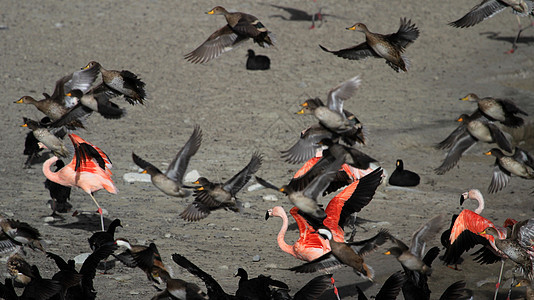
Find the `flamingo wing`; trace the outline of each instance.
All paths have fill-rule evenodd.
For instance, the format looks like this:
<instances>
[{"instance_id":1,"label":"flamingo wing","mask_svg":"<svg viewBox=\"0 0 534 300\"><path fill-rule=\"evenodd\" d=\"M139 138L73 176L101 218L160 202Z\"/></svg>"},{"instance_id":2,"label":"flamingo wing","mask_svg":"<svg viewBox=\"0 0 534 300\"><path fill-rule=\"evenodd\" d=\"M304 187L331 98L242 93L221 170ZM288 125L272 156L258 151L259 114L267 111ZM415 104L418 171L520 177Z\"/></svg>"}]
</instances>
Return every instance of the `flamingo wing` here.
<instances>
[{"instance_id":1,"label":"flamingo wing","mask_svg":"<svg viewBox=\"0 0 534 300\"><path fill-rule=\"evenodd\" d=\"M77 135L75 134L70 134L68 135L72 142L75 148L75 157L77 158L79 157L81 162L87 161L89 157L91 160L95 160L99 167L104 170L108 170L112 168L112 164L108 156L101 149L86 141ZM77 170L80 164L77 160L75 170Z\"/></svg>"},{"instance_id":2,"label":"flamingo wing","mask_svg":"<svg viewBox=\"0 0 534 300\"><path fill-rule=\"evenodd\" d=\"M294 207L289 211L295 220L299 229L299 238L298 243L305 248L319 248L324 249L326 245L326 241L319 236L319 235L313 228L306 220L305 218L298 213L299 211L298 207Z\"/></svg>"}]
</instances>

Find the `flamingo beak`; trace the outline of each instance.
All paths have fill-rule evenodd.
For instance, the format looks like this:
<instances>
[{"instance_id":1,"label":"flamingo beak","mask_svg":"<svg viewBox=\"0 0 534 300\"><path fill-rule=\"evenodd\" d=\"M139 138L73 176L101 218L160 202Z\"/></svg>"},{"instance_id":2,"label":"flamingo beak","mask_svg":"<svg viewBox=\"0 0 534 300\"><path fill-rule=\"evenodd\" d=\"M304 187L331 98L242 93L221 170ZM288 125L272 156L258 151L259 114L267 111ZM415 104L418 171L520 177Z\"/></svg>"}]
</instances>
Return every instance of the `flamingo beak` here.
<instances>
[{"instance_id":1,"label":"flamingo beak","mask_svg":"<svg viewBox=\"0 0 534 300\"><path fill-rule=\"evenodd\" d=\"M270 216L269 211L267 211L265 215L265 220L268 220Z\"/></svg>"},{"instance_id":2,"label":"flamingo beak","mask_svg":"<svg viewBox=\"0 0 534 300\"><path fill-rule=\"evenodd\" d=\"M464 201L466 200L464 196L465 195L461 195L460 200L460 205L463 205Z\"/></svg>"}]
</instances>

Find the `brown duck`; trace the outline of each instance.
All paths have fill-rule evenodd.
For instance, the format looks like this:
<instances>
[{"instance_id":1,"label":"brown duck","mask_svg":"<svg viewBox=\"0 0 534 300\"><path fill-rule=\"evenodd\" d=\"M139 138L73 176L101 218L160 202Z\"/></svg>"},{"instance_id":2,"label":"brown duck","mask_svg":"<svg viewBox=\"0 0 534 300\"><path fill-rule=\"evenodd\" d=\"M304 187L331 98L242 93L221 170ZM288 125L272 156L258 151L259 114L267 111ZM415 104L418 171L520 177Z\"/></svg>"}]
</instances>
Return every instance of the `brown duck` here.
<instances>
[{"instance_id":1,"label":"brown duck","mask_svg":"<svg viewBox=\"0 0 534 300\"><path fill-rule=\"evenodd\" d=\"M207 40L194 50L183 57L193 63L205 63L231 50L240 43L250 38L262 47L267 47L274 44L273 37L271 33L255 16L240 12L229 12L224 8L220 6L216 6L206 14L215 15L224 15L228 24L219 29L209 36Z\"/></svg>"},{"instance_id":2,"label":"brown duck","mask_svg":"<svg viewBox=\"0 0 534 300\"><path fill-rule=\"evenodd\" d=\"M239 204L235 197L238 192L247 184L253 174L258 171L262 164L262 156L258 153L254 153L249 163L242 170L227 181L223 183L216 183L209 181L206 177L201 177L194 183L202 185L194 193L195 199L180 215L184 220L191 221L198 221L207 217L211 211L224 208L229 209L235 212L239 212Z\"/></svg>"},{"instance_id":3,"label":"brown duck","mask_svg":"<svg viewBox=\"0 0 534 300\"><path fill-rule=\"evenodd\" d=\"M146 99L145 83L135 74L127 70L108 70L103 68L101 64L95 61L91 61L82 69L87 70L95 69L98 73L99 70L102 75L102 82L113 91L122 95L124 95L125 100L133 105L138 103L143 104Z\"/></svg>"},{"instance_id":4,"label":"brown duck","mask_svg":"<svg viewBox=\"0 0 534 300\"><path fill-rule=\"evenodd\" d=\"M202 131L199 126L195 126L193 133L185 144L176 155L165 173L161 172L157 167L139 157L134 153L132 153L133 161L140 167L144 169L144 173L150 174L152 183L160 190L169 196L180 197L184 197L189 194L183 187L183 178L187 169L191 157L196 154L201 144L202 138Z\"/></svg>"},{"instance_id":5,"label":"brown duck","mask_svg":"<svg viewBox=\"0 0 534 300\"><path fill-rule=\"evenodd\" d=\"M372 281L374 274L372 269L367 265L364 262L363 256L375 250L389 239L390 235L386 230L382 230L375 236L366 240L347 243L337 242L332 239L333 235L329 230L323 228L318 230L319 232L324 238L329 239L330 245L332 250L318 258L307 263L288 269L300 273L309 273L319 271L324 271L329 272L344 265L350 266L363 277ZM358 250L354 250L352 247L356 248Z\"/></svg>"},{"instance_id":6,"label":"brown duck","mask_svg":"<svg viewBox=\"0 0 534 300\"><path fill-rule=\"evenodd\" d=\"M85 70L81 70L65 76L58 80L56 83L54 91L51 96L45 93L43 94L45 98L41 100L37 100L29 96L23 96L14 103L22 103L34 105L37 109L46 115L53 121L57 120L70 111L70 110L76 103L74 99L73 99L64 95L74 89L78 89L84 92L88 91L94 82L98 74L98 70L94 69L89 69ZM82 127L84 126L79 122L74 122L69 126Z\"/></svg>"},{"instance_id":7,"label":"brown duck","mask_svg":"<svg viewBox=\"0 0 534 300\"><path fill-rule=\"evenodd\" d=\"M534 179L534 158L526 151L518 147L516 147L513 155L505 155L500 149L494 148L483 154L488 155L492 155L496 157L493 172L492 179L488 189L491 194L499 191L505 187L508 183L512 174L525 179Z\"/></svg>"},{"instance_id":8,"label":"brown duck","mask_svg":"<svg viewBox=\"0 0 534 300\"><path fill-rule=\"evenodd\" d=\"M360 60L369 57L384 58L387 64L393 68L397 72L402 71L407 72L409 65L407 58L402 55L406 47L415 41L419 35L419 31L417 27L405 18L401 18L399 30L395 33L386 35L370 32L365 24L361 23L357 23L346 30L356 30L364 33L366 37L366 41L362 43L352 47L336 51L332 51L320 45L321 49L346 59L355 60Z\"/></svg>"},{"instance_id":9,"label":"brown duck","mask_svg":"<svg viewBox=\"0 0 534 300\"><path fill-rule=\"evenodd\" d=\"M518 127L524 124L524 119L516 115L519 114L527 116L529 115L526 112L519 108L516 103L509 99L500 99L491 97L479 98L475 93L469 93L464 97L459 100L465 101L476 102L478 106L478 110L491 120L500 121L503 125L511 127Z\"/></svg>"}]
</instances>

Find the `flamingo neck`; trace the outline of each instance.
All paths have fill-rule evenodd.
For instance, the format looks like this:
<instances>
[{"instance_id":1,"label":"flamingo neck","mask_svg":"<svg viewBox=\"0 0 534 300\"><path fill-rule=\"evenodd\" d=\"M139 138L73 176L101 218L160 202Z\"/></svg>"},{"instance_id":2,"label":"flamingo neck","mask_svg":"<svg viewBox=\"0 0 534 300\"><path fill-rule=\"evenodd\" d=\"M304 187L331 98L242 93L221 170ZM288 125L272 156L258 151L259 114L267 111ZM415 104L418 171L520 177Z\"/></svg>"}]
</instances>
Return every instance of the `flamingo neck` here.
<instances>
[{"instance_id":1,"label":"flamingo neck","mask_svg":"<svg viewBox=\"0 0 534 300\"><path fill-rule=\"evenodd\" d=\"M484 199L481 193L477 191L474 196L473 198L478 201L478 206L474 212L478 214L481 214L484 209Z\"/></svg>"},{"instance_id":2,"label":"flamingo neck","mask_svg":"<svg viewBox=\"0 0 534 300\"><path fill-rule=\"evenodd\" d=\"M59 172L55 172L51 171L50 167L59 159L57 156L53 156L45 161L43 164L42 169L44 174L46 178L53 182L57 183L62 182L62 181L58 173Z\"/></svg>"},{"instance_id":3,"label":"flamingo neck","mask_svg":"<svg viewBox=\"0 0 534 300\"><path fill-rule=\"evenodd\" d=\"M277 239L278 244L281 249L285 252L297 257L295 252L293 246L286 243L284 239L288 228L288 218L286 214L285 213L278 216L282 219L282 226L278 234Z\"/></svg>"}]
</instances>

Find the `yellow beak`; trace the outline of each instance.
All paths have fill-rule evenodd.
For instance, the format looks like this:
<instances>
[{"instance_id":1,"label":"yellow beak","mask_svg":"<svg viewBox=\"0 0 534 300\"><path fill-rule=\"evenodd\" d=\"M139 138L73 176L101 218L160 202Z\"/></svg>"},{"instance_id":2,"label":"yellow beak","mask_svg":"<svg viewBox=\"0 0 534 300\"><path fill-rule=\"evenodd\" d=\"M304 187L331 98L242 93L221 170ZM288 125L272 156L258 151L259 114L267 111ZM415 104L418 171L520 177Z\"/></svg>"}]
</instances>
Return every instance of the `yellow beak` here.
<instances>
[{"instance_id":1,"label":"yellow beak","mask_svg":"<svg viewBox=\"0 0 534 300\"><path fill-rule=\"evenodd\" d=\"M23 103L23 99L21 97L19 100L15 101L15 103Z\"/></svg>"},{"instance_id":2,"label":"yellow beak","mask_svg":"<svg viewBox=\"0 0 534 300\"><path fill-rule=\"evenodd\" d=\"M492 154L491 151L487 151L489 152L485 152L484 155L491 155Z\"/></svg>"},{"instance_id":3,"label":"yellow beak","mask_svg":"<svg viewBox=\"0 0 534 300\"><path fill-rule=\"evenodd\" d=\"M467 96L459 99L463 101L468 101L469 99L469 97Z\"/></svg>"},{"instance_id":4,"label":"yellow beak","mask_svg":"<svg viewBox=\"0 0 534 300\"><path fill-rule=\"evenodd\" d=\"M208 12L206 12L206 14L213 15L214 13L214 11L212 10Z\"/></svg>"},{"instance_id":5,"label":"yellow beak","mask_svg":"<svg viewBox=\"0 0 534 300\"><path fill-rule=\"evenodd\" d=\"M147 174L148 173L147 170L144 170L140 173L143 174Z\"/></svg>"},{"instance_id":6,"label":"yellow beak","mask_svg":"<svg viewBox=\"0 0 534 300\"><path fill-rule=\"evenodd\" d=\"M201 187L197 188L198 191L200 191L204 190L204 187Z\"/></svg>"},{"instance_id":7,"label":"yellow beak","mask_svg":"<svg viewBox=\"0 0 534 300\"><path fill-rule=\"evenodd\" d=\"M299 110L301 111L296 112L296 114L304 114L304 109Z\"/></svg>"},{"instance_id":8,"label":"yellow beak","mask_svg":"<svg viewBox=\"0 0 534 300\"><path fill-rule=\"evenodd\" d=\"M86 66L82 68L84 70L90 68L90 64L86 65Z\"/></svg>"},{"instance_id":9,"label":"yellow beak","mask_svg":"<svg viewBox=\"0 0 534 300\"><path fill-rule=\"evenodd\" d=\"M392 252L388 251L383 254L387 255L390 255L391 253Z\"/></svg>"},{"instance_id":10,"label":"yellow beak","mask_svg":"<svg viewBox=\"0 0 534 300\"><path fill-rule=\"evenodd\" d=\"M23 124L23 125L20 126L22 127L28 127L28 125L27 124Z\"/></svg>"},{"instance_id":11,"label":"yellow beak","mask_svg":"<svg viewBox=\"0 0 534 300\"><path fill-rule=\"evenodd\" d=\"M356 28L357 27L354 26L346 28L348 30L356 30Z\"/></svg>"},{"instance_id":12,"label":"yellow beak","mask_svg":"<svg viewBox=\"0 0 534 300\"><path fill-rule=\"evenodd\" d=\"M457 120L458 122L462 122L463 120L463 118L458 118Z\"/></svg>"}]
</instances>

